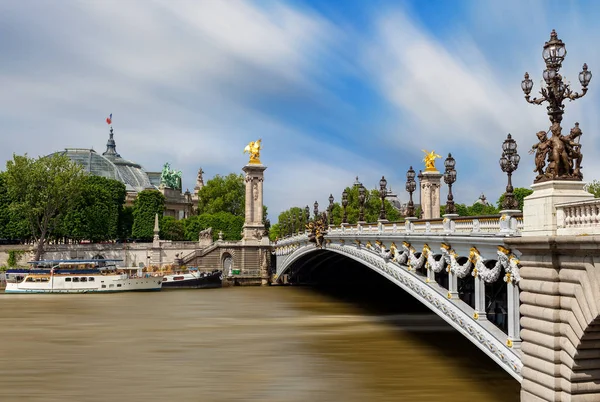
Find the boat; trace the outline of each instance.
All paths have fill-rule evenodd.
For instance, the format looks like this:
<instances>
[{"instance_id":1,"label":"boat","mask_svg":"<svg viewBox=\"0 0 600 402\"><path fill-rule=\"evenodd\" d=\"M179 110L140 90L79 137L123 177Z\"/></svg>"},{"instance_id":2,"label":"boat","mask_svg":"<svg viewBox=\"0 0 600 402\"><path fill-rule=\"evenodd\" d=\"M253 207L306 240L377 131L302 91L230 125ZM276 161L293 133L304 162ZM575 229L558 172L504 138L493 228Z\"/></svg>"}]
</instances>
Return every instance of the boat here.
<instances>
[{"instance_id":1,"label":"boat","mask_svg":"<svg viewBox=\"0 0 600 402\"><path fill-rule=\"evenodd\" d=\"M196 289L203 288L216 288L222 286L222 271L218 270L215 270L211 272L201 272L197 269L193 268L189 268L184 271L168 272L170 271L164 272L163 282L162 284L163 288L192 288Z\"/></svg>"},{"instance_id":2,"label":"boat","mask_svg":"<svg viewBox=\"0 0 600 402\"><path fill-rule=\"evenodd\" d=\"M117 267L116 263L123 260L105 259L93 259L91 260L58 260L30 261L31 267L27 269L10 269L6 271L6 284L5 293L99 293L137 291L157 291L161 289L163 277L162 273L152 273L144 272L143 268L131 267Z\"/></svg>"}]
</instances>

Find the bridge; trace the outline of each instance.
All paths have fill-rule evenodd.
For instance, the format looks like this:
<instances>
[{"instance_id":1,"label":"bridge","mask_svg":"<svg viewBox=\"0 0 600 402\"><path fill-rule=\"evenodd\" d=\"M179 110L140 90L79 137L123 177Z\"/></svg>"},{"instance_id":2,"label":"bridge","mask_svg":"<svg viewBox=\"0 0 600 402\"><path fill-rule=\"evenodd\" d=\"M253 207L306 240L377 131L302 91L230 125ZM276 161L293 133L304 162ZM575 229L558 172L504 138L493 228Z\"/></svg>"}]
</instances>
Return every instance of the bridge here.
<instances>
[{"instance_id":1,"label":"bridge","mask_svg":"<svg viewBox=\"0 0 600 402\"><path fill-rule=\"evenodd\" d=\"M300 281L313 270L344 259L351 259L378 273L417 299L472 342L522 385L521 401L600 401L600 264L596 261L600 244L600 200L583 191L583 183L547 182L533 185L535 194L526 198L524 212L510 210L494 216L460 217L455 215L426 219L407 218L404 222L387 222L329 225L320 245L315 244L310 232L306 231L277 241L272 247L276 263L275 282ZM506 311L505 319L498 320L495 306ZM552 195L543 195L549 188ZM559 195L556 189L568 193Z\"/></svg>"}]
</instances>

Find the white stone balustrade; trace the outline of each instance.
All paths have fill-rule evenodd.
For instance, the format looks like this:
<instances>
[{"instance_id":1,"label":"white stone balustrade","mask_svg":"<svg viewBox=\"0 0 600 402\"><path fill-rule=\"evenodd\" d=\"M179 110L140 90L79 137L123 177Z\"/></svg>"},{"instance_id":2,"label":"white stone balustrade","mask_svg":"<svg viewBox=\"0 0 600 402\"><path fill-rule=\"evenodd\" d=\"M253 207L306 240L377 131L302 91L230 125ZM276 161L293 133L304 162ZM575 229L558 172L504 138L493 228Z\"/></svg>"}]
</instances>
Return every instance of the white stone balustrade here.
<instances>
[{"instance_id":1,"label":"white stone balustrade","mask_svg":"<svg viewBox=\"0 0 600 402\"><path fill-rule=\"evenodd\" d=\"M557 235L589 235L600 234L600 199L593 199L589 200L556 204L557 230Z\"/></svg>"}]
</instances>

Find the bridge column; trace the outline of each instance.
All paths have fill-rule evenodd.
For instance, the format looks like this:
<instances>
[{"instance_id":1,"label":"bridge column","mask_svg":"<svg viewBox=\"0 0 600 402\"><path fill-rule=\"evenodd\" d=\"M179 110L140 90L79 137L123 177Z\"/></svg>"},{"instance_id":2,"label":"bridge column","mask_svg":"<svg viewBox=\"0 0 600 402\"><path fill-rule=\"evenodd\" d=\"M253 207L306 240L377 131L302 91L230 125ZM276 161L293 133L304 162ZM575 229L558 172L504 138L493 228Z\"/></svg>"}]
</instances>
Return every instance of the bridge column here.
<instances>
[{"instance_id":1,"label":"bridge column","mask_svg":"<svg viewBox=\"0 0 600 402\"><path fill-rule=\"evenodd\" d=\"M515 284L514 279L510 278L507 282L508 316L508 346L519 348L521 343L520 333L519 290L518 286Z\"/></svg>"},{"instance_id":2,"label":"bridge column","mask_svg":"<svg viewBox=\"0 0 600 402\"><path fill-rule=\"evenodd\" d=\"M442 174L434 168L434 171L426 171L422 173L422 177L420 183L421 189L420 193L421 197L420 201L423 214L421 219L434 219L440 217L440 181Z\"/></svg>"},{"instance_id":3,"label":"bridge column","mask_svg":"<svg viewBox=\"0 0 600 402\"><path fill-rule=\"evenodd\" d=\"M475 296L475 311L474 315L477 320L482 321L487 320L487 315L485 305L485 283L483 279L478 275L474 278Z\"/></svg>"}]
</instances>

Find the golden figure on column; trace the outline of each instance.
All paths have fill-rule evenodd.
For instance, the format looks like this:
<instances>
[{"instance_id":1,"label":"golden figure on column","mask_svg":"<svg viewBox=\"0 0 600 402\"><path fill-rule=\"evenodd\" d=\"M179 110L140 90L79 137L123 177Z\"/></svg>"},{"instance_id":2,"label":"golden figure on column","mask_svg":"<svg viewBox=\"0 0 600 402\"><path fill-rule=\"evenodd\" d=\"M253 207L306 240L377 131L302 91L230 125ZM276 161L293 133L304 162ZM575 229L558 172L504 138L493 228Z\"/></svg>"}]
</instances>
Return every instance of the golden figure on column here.
<instances>
[{"instance_id":1,"label":"golden figure on column","mask_svg":"<svg viewBox=\"0 0 600 402\"><path fill-rule=\"evenodd\" d=\"M433 171L437 172L437 170L435 167L435 159L437 158L441 158L441 156L437 154L434 153L436 152L432 150L431 152L425 151L427 150L422 150L425 154L423 161L425 163L425 167L426 167L425 171Z\"/></svg>"},{"instance_id":2,"label":"golden figure on column","mask_svg":"<svg viewBox=\"0 0 600 402\"><path fill-rule=\"evenodd\" d=\"M250 156L249 164L261 164L260 159L259 161L261 146L261 139L258 139L260 140L250 142L245 148L243 152L249 154Z\"/></svg>"}]
</instances>

